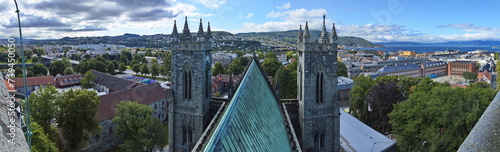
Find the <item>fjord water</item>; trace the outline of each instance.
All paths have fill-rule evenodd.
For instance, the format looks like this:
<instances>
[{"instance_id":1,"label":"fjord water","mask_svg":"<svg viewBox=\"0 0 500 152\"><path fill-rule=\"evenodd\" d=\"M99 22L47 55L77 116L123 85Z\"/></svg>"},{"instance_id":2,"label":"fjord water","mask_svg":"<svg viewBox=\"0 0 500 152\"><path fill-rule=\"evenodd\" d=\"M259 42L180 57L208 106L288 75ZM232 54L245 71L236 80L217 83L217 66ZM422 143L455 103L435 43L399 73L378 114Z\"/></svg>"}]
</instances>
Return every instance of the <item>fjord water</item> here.
<instances>
[{"instance_id":1,"label":"fjord water","mask_svg":"<svg viewBox=\"0 0 500 152\"><path fill-rule=\"evenodd\" d=\"M385 45L385 47L373 48L346 48L349 49L362 49L371 50L369 49L384 51L398 51L402 50L409 51L414 51L419 53L430 52L440 51L451 50L459 50L463 52L467 52L477 50L486 50L490 52L500 52L500 44L496 45L437 45L428 44L424 45Z\"/></svg>"}]
</instances>

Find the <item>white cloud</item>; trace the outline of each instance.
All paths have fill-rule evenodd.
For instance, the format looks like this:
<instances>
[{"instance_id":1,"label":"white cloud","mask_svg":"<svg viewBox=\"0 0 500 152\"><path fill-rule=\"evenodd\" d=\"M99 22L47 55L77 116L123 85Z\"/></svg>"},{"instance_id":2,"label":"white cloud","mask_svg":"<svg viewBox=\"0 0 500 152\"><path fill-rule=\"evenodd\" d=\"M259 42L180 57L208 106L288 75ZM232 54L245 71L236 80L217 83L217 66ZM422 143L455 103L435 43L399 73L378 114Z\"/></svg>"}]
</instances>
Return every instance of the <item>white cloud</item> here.
<instances>
[{"instance_id":1,"label":"white cloud","mask_svg":"<svg viewBox=\"0 0 500 152\"><path fill-rule=\"evenodd\" d=\"M435 43L453 41L461 41L484 40L500 40L500 33L496 32L490 32L468 33L463 34L443 35L435 35L419 33L411 29L407 29L404 25L392 25L370 24L364 25L347 25L337 26L338 31L340 36L352 36L361 37L373 42L414 42ZM474 26L462 26L454 25L449 28L454 27L469 31L481 31L489 28L470 28Z\"/></svg>"},{"instance_id":2,"label":"white cloud","mask_svg":"<svg viewBox=\"0 0 500 152\"><path fill-rule=\"evenodd\" d=\"M493 28L485 26L481 26L470 23L465 23L461 24L457 24L441 25L437 27L444 28L450 28L464 31L469 32L493 32L498 33L500 32L500 28Z\"/></svg>"},{"instance_id":3,"label":"white cloud","mask_svg":"<svg viewBox=\"0 0 500 152\"><path fill-rule=\"evenodd\" d=\"M206 7L212 9L218 9L222 7L222 5L226 4L227 2L227 0L196 0L196 2L200 3Z\"/></svg>"},{"instance_id":4,"label":"white cloud","mask_svg":"<svg viewBox=\"0 0 500 152\"><path fill-rule=\"evenodd\" d=\"M316 9L308 10L303 8L301 9L289 10L281 12L275 12L273 11L267 14L267 17L272 18L276 18L285 17L284 20L293 20L302 21L306 20L310 18L321 17L324 15L328 14L328 11L325 9Z\"/></svg>"},{"instance_id":5,"label":"white cloud","mask_svg":"<svg viewBox=\"0 0 500 152\"><path fill-rule=\"evenodd\" d=\"M254 16L254 14L252 13L250 13L246 15L245 16L241 15L238 16L239 19L250 18Z\"/></svg>"},{"instance_id":6,"label":"white cloud","mask_svg":"<svg viewBox=\"0 0 500 152\"><path fill-rule=\"evenodd\" d=\"M277 9L287 9L291 8L291 6L290 2L286 3L284 5L280 6L276 6Z\"/></svg>"},{"instance_id":7,"label":"white cloud","mask_svg":"<svg viewBox=\"0 0 500 152\"><path fill-rule=\"evenodd\" d=\"M246 22L242 24L242 29L233 31L231 31L235 33L250 32L260 32L277 31L294 30L298 30L299 25L305 25L305 22L309 22L309 29L315 29L319 30L322 26L323 21L322 16L329 13L324 9L314 9L308 10L303 8L299 9L290 10L279 12L275 12L273 11L267 14L267 17L272 18L278 18L280 21L272 21L261 24L250 23ZM328 18L326 21L329 26L333 22Z\"/></svg>"},{"instance_id":8,"label":"white cloud","mask_svg":"<svg viewBox=\"0 0 500 152\"><path fill-rule=\"evenodd\" d=\"M153 33L166 28L170 28L174 24L169 24L173 19L186 17L197 18L211 16L214 14L208 14L200 13L196 6L178 2L175 0L131 0L127 1L115 0L108 0L103 2L102 0L89 0L84 3L76 3L68 1L52 0L39 1L33 0L27 0L22 3L24 10L21 10L21 18L23 26L23 36L28 39L37 38L41 39L52 38L61 38L67 36L91 36L114 35L120 35L120 33L131 33L146 34L140 32L146 32ZM17 26L14 26L17 22L16 14L9 6L8 9L0 9L0 13L6 15L0 15L0 38L13 37L17 36ZM0 0L0 5L4 3ZM169 34L169 31L164 32Z\"/></svg>"}]
</instances>

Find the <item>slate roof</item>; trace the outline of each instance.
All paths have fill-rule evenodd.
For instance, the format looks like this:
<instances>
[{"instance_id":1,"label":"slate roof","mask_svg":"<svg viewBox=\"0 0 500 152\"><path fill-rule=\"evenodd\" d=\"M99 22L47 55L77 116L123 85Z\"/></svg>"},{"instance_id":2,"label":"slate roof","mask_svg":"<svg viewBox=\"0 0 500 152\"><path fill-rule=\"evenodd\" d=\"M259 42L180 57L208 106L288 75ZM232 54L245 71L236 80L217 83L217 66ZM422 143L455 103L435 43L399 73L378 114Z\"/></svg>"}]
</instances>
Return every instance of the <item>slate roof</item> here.
<instances>
[{"instance_id":1,"label":"slate roof","mask_svg":"<svg viewBox=\"0 0 500 152\"><path fill-rule=\"evenodd\" d=\"M46 85L50 83L51 84L55 84L54 78L51 74L50 76L46 76L32 77L27 77L28 86L35 86ZM16 82L14 82L15 87L22 87L24 86L23 81L24 83L23 78L16 78L12 79Z\"/></svg>"},{"instance_id":2,"label":"slate roof","mask_svg":"<svg viewBox=\"0 0 500 152\"><path fill-rule=\"evenodd\" d=\"M428 68L438 66L447 65L447 63L442 61L437 61L435 62L431 62L425 63L425 68Z\"/></svg>"},{"instance_id":3,"label":"slate roof","mask_svg":"<svg viewBox=\"0 0 500 152\"><path fill-rule=\"evenodd\" d=\"M388 138L384 135L378 132L365 124L353 116L342 110L340 110L341 115L340 116L340 126L341 146L345 149L352 149L355 151L364 152L368 152L372 151L376 152L383 151L391 151L396 149L396 142Z\"/></svg>"},{"instance_id":4,"label":"slate roof","mask_svg":"<svg viewBox=\"0 0 500 152\"><path fill-rule=\"evenodd\" d=\"M81 83L81 79L83 79L84 75L78 74L73 74L75 75L71 75L63 76L55 78L55 81L59 87L64 87L79 84Z\"/></svg>"},{"instance_id":5,"label":"slate roof","mask_svg":"<svg viewBox=\"0 0 500 152\"><path fill-rule=\"evenodd\" d=\"M276 152L285 151L287 152L292 151L285 125L285 121L282 116L279 104L266 80L255 61L252 61L240 85L236 91L223 115L210 136L206 145L203 151L271 151Z\"/></svg>"},{"instance_id":6,"label":"slate roof","mask_svg":"<svg viewBox=\"0 0 500 152\"><path fill-rule=\"evenodd\" d=\"M96 77L96 79L94 79L94 82L104 86L110 89L110 92L113 92L128 89L141 86L143 86L146 84L139 83L132 81L112 76L98 71L92 70L92 72Z\"/></svg>"},{"instance_id":7,"label":"slate roof","mask_svg":"<svg viewBox=\"0 0 500 152\"><path fill-rule=\"evenodd\" d=\"M115 112L116 105L121 101L136 101L144 105L148 105L154 102L168 97L167 91L162 88L159 83L151 83L153 84L144 85L130 89L128 89L100 96L100 104L96 116L100 122L101 121L112 118L116 115Z\"/></svg>"},{"instance_id":8,"label":"slate roof","mask_svg":"<svg viewBox=\"0 0 500 152\"><path fill-rule=\"evenodd\" d=\"M408 65L392 66L384 67L378 70L379 73L389 73L403 71L412 70L422 68L418 65L414 64L412 64Z\"/></svg>"}]
</instances>

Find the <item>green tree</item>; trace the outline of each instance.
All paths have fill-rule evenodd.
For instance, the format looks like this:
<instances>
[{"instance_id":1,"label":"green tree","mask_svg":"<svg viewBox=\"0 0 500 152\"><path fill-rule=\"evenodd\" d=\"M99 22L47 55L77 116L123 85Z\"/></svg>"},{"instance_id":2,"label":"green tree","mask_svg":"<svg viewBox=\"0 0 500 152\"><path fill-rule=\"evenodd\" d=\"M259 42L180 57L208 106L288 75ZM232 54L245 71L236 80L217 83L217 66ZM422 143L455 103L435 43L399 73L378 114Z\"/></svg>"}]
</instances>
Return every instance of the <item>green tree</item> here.
<instances>
[{"instance_id":1,"label":"green tree","mask_svg":"<svg viewBox=\"0 0 500 152\"><path fill-rule=\"evenodd\" d=\"M33 57L32 59L32 63L38 63L42 62L42 58L40 57Z\"/></svg>"},{"instance_id":2,"label":"green tree","mask_svg":"<svg viewBox=\"0 0 500 152\"><path fill-rule=\"evenodd\" d=\"M96 66L94 61L92 60L87 60L83 62L78 65L78 69L79 73L86 73L86 72L94 69L95 71L96 67L94 66Z\"/></svg>"},{"instance_id":3,"label":"green tree","mask_svg":"<svg viewBox=\"0 0 500 152\"><path fill-rule=\"evenodd\" d=\"M136 74L140 72L141 68L139 64L133 64L132 69Z\"/></svg>"},{"instance_id":4,"label":"green tree","mask_svg":"<svg viewBox=\"0 0 500 152\"><path fill-rule=\"evenodd\" d=\"M39 56L47 54L46 53L46 51L42 48L36 48L32 50L35 51L33 52Z\"/></svg>"},{"instance_id":5,"label":"green tree","mask_svg":"<svg viewBox=\"0 0 500 152\"><path fill-rule=\"evenodd\" d=\"M238 57L240 61L240 64L242 67L246 67L248 65L249 61L249 59L245 57Z\"/></svg>"},{"instance_id":6,"label":"green tree","mask_svg":"<svg viewBox=\"0 0 500 152\"><path fill-rule=\"evenodd\" d=\"M108 61L105 57L101 56L97 56L95 59L97 61L99 61L105 63Z\"/></svg>"},{"instance_id":7,"label":"green tree","mask_svg":"<svg viewBox=\"0 0 500 152\"><path fill-rule=\"evenodd\" d=\"M285 99L297 98L297 82L296 75L293 74L293 71L287 68L281 67L283 68L278 69L276 73L277 80L276 77L275 80L275 85L278 80L279 80L280 98Z\"/></svg>"},{"instance_id":8,"label":"green tree","mask_svg":"<svg viewBox=\"0 0 500 152\"><path fill-rule=\"evenodd\" d=\"M63 74L63 73L67 66L66 65L62 60L56 60L58 61L54 61L50 64L49 69L50 75L52 75Z\"/></svg>"},{"instance_id":9,"label":"green tree","mask_svg":"<svg viewBox=\"0 0 500 152\"><path fill-rule=\"evenodd\" d=\"M370 89L374 84L373 80L372 79L369 75L364 75L362 74L353 79L354 80L354 84L350 92L350 104L349 108L350 110L350 114L351 114L359 119L365 123L368 119L368 107L367 103L363 102L368 95Z\"/></svg>"},{"instance_id":10,"label":"green tree","mask_svg":"<svg viewBox=\"0 0 500 152\"><path fill-rule=\"evenodd\" d=\"M151 75L154 77L158 76L159 74L159 66L157 62L153 62L150 68Z\"/></svg>"},{"instance_id":11,"label":"green tree","mask_svg":"<svg viewBox=\"0 0 500 152\"><path fill-rule=\"evenodd\" d=\"M163 63L160 68L160 74L162 74L165 78L170 77L171 67L171 60L172 56L170 55L173 53L168 52L166 57L163 59Z\"/></svg>"},{"instance_id":12,"label":"green tree","mask_svg":"<svg viewBox=\"0 0 500 152\"><path fill-rule=\"evenodd\" d=\"M107 66L106 64L106 69L107 73L112 74L112 75L116 74L116 69L113 63L108 61Z\"/></svg>"},{"instance_id":13,"label":"green tree","mask_svg":"<svg viewBox=\"0 0 500 152\"><path fill-rule=\"evenodd\" d=\"M274 76L276 72L282 65L276 58L266 58L262 64L262 67L267 76Z\"/></svg>"},{"instance_id":14,"label":"green tree","mask_svg":"<svg viewBox=\"0 0 500 152\"><path fill-rule=\"evenodd\" d=\"M498 72L496 73L500 72L500 61L499 59L496 63L495 72ZM497 78L496 80L497 86L496 84L497 90L500 90L500 78Z\"/></svg>"},{"instance_id":15,"label":"green tree","mask_svg":"<svg viewBox=\"0 0 500 152\"><path fill-rule=\"evenodd\" d=\"M145 75L150 73L149 69L147 65L147 63L143 63L141 66L141 67L140 71L142 75Z\"/></svg>"},{"instance_id":16,"label":"green tree","mask_svg":"<svg viewBox=\"0 0 500 152\"><path fill-rule=\"evenodd\" d=\"M241 66L241 60L239 58L235 58L228 66L227 73L230 74L241 74L243 72L244 68L244 67Z\"/></svg>"},{"instance_id":17,"label":"green tree","mask_svg":"<svg viewBox=\"0 0 500 152\"><path fill-rule=\"evenodd\" d=\"M84 88L90 88L94 87L94 84L92 83L96 77L91 71L87 71L85 74L84 78L81 81L81 87Z\"/></svg>"},{"instance_id":18,"label":"green tree","mask_svg":"<svg viewBox=\"0 0 500 152\"><path fill-rule=\"evenodd\" d=\"M127 68L125 63L120 63L118 69L120 73L124 73L122 72L126 71Z\"/></svg>"},{"instance_id":19,"label":"green tree","mask_svg":"<svg viewBox=\"0 0 500 152\"><path fill-rule=\"evenodd\" d=\"M215 92L217 93L214 93L214 97L223 97L222 93L219 92Z\"/></svg>"},{"instance_id":20,"label":"green tree","mask_svg":"<svg viewBox=\"0 0 500 152\"><path fill-rule=\"evenodd\" d=\"M45 65L41 64L35 64L33 67L33 74L36 76L45 76L47 75L48 69Z\"/></svg>"},{"instance_id":21,"label":"green tree","mask_svg":"<svg viewBox=\"0 0 500 152\"><path fill-rule=\"evenodd\" d=\"M160 147L164 146L167 142L166 137L167 139L166 133L161 124L160 120L157 119L151 116L153 113L153 109L149 106L140 104L134 101L122 101L117 104L115 111L116 111L116 116L112 120L116 125L116 134L124 136L124 143L118 146L128 151L151 151L155 146Z\"/></svg>"},{"instance_id":22,"label":"green tree","mask_svg":"<svg viewBox=\"0 0 500 152\"><path fill-rule=\"evenodd\" d=\"M470 87L466 89L460 88L454 88L444 85L422 85L418 84L416 90L411 93L409 97L406 101L395 104L393 110L389 115L390 123L397 138L400 151L456 151L467 136L486 108L493 99L496 93L492 88L486 88ZM419 85L428 89L430 86L430 90L418 89ZM422 81L426 80L425 77Z\"/></svg>"},{"instance_id":23,"label":"green tree","mask_svg":"<svg viewBox=\"0 0 500 152\"><path fill-rule=\"evenodd\" d=\"M95 62L95 70L101 72L105 73L106 71L106 66L105 62L100 61L98 60L93 61Z\"/></svg>"},{"instance_id":24,"label":"green tree","mask_svg":"<svg viewBox=\"0 0 500 152\"><path fill-rule=\"evenodd\" d=\"M58 149L53 141L50 140L49 137L44 131L42 127L43 126L38 125L37 122L32 121L31 124L31 129L33 134L32 139L32 146L30 150L33 152L56 152L59 150Z\"/></svg>"},{"instance_id":25,"label":"green tree","mask_svg":"<svg viewBox=\"0 0 500 152\"><path fill-rule=\"evenodd\" d=\"M268 58L275 58L277 61L277 56L275 52L267 52L265 55L266 60Z\"/></svg>"},{"instance_id":26,"label":"green tree","mask_svg":"<svg viewBox=\"0 0 500 152\"><path fill-rule=\"evenodd\" d=\"M216 62L212 71L212 76L215 76L219 74L223 74L224 72L224 68L221 62Z\"/></svg>"},{"instance_id":27,"label":"green tree","mask_svg":"<svg viewBox=\"0 0 500 152\"><path fill-rule=\"evenodd\" d=\"M235 50L237 51L233 51L233 53L237 54L238 57L243 57L244 53L242 50Z\"/></svg>"},{"instance_id":28,"label":"green tree","mask_svg":"<svg viewBox=\"0 0 500 152\"><path fill-rule=\"evenodd\" d=\"M128 64L129 60L128 61L127 56L122 54L120 57L120 62L123 63Z\"/></svg>"},{"instance_id":29,"label":"green tree","mask_svg":"<svg viewBox=\"0 0 500 152\"><path fill-rule=\"evenodd\" d=\"M63 75L71 75L75 73L72 67L65 67L67 68L63 71Z\"/></svg>"},{"instance_id":30,"label":"green tree","mask_svg":"<svg viewBox=\"0 0 500 152\"><path fill-rule=\"evenodd\" d=\"M100 133L100 128L96 117L95 117L100 100L95 91L85 90L69 90L63 94L59 103L60 107L59 115L57 120L58 122L58 127L60 128L64 138L67 143L67 147L64 148L68 151L78 151L86 149L89 139L94 135Z\"/></svg>"},{"instance_id":31,"label":"green tree","mask_svg":"<svg viewBox=\"0 0 500 152\"><path fill-rule=\"evenodd\" d=\"M393 104L403 101L405 99L402 93L400 92L396 82L391 81L389 82L378 82L377 84L370 88L368 95L365 100L366 103L369 104L369 109L371 110L369 113L369 119L365 123L381 133L391 132L391 125L389 124L389 120L388 113L392 112L393 108Z\"/></svg>"},{"instance_id":32,"label":"green tree","mask_svg":"<svg viewBox=\"0 0 500 152\"><path fill-rule=\"evenodd\" d=\"M287 54L287 58L288 60L296 57L297 52L295 51L287 51L286 54Z\"/></svg>"},{"instance_id":33,"label":"green tree","mask_svg":"<svg viewBox=\"0 0 500 152\"><path fill-rule=\"evenodd\" d=\"M472 80L470 81L475 80L477 79L477 73L469 72L470 71L466 71L462 73L462 76L467 80Z\"/></svg>"},{"instance_id":34,"label":"green tree","mask_svg":"<svg viewBox=\"0 0 500 152\"><path fill-rule=\"evenodd\" d=\"M53 118L56 118L57 106L55 106L60 95L56 89L53 85L47 85L46 87L42 87L38 89L33 93L29 95L30 100L31 100L30 104L31 110L30 108L32 118L42 127L44 133L48 134L52 141L56 141L57 135L57 131L51 126Z\"/></svg>"},{"instance_id":35,"label":"green tree","mask_svg":"<svg viewBox=\"0 0 500 152\"><path fill-rule=\"evenodd\" d=\"M62 57L61 61L65 64L65 67L71 67L72 65L69 59L65 57Z\"/></svg>"},{"instance_id":36,"label":"green tree","mask_svg":"<svg viewBox=\"0 0 500 152\"><path fill-rule=\"evenodd\" d=\"M133 58L132 53L128 51L123 50L122 52L121 50L121 56L125 56L127 59L127 61L131 61Z\"/></svg>"},{"instance_id":37,"label":"green tree","mask_svg":"<svg viewBox=\"0 0 500 152\"><path fill-rule=\"evenodd\" d=\"M337 76L341 76L348 77L347 68L347 67L343 62L337 61L337 71L338 69L337 74Z\"/></svg>"}]
</instances>

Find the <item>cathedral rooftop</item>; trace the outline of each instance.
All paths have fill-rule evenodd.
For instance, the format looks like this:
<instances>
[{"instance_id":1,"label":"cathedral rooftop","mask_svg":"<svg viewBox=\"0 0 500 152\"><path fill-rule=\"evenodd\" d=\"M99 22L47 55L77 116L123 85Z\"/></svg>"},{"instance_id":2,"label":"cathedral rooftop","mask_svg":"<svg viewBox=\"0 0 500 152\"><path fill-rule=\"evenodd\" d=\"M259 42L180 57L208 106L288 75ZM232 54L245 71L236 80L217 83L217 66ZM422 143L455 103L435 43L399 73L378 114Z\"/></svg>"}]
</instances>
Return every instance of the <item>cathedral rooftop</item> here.
<instances>
[{"instance_id":1,"label":"cathedral rooftop","mask_svg":"<svg viewBox=\"0 0 500 152\"><path fill-rule=\"evenodd\" d=\"M235 93L217 125L209 137L208 141L202 151L272 151L276 152L283 151L292 151L291 143L288 137L286 126L286 122L282 116L279 103L276 98L266 79L254 59L246 73L240 85Z\"/></svg>"}]
</instances>

